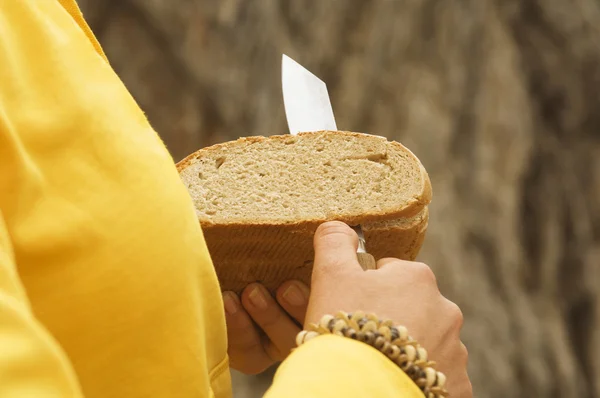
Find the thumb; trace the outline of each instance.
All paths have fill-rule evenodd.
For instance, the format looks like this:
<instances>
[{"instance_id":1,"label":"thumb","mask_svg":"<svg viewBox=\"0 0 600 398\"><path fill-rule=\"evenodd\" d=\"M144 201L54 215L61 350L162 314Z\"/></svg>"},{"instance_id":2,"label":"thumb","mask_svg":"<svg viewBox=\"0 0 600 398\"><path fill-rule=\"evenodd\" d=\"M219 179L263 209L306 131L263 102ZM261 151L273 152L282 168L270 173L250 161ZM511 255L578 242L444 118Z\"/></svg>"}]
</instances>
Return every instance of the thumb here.
<instances>
[{"instance_id":1,"label":"thumb","mask_svg":"<svg viewBox=\"0 0 600 398\"><path fill-rule=\"evenodd\" d=\"M314 272L319 273L323 271L353 268L357 269L361 269L357 259L358 237L354 230L344 223L337 221L322 223L315 232L314 241L315 258L314 265Z\"/></svg>"}]
</instances>

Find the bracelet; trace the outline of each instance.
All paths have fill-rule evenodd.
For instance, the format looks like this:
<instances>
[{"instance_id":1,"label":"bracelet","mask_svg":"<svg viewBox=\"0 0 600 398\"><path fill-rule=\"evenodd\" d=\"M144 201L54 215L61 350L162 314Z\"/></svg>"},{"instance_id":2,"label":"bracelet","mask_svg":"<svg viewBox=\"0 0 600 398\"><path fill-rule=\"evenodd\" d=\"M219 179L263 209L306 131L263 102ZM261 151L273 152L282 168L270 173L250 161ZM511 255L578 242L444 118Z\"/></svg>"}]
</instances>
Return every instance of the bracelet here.
<instances>
[{"instance_id":1,"label":"bracelet","mask_svg":"<svg viewBox=\"0 0 600 398\"><path fill-rule=\"evenodd\" d=\"M449 395L445 388L446 376L442 373L435 370L435 362L428 360L426 350L410 337L406 328L402 326L394 326L391 320L382 321L374 315L361 312L350 314L339 312L335 316L327 315L323 316L318 324L311 324L304 330L297 335L296 342L298 346L318 336L326 334L332 334L346 337L363 342L379 350L401 368L415 383L421 390L427 398L441 398Z\"/></svg>"}]
</instances>

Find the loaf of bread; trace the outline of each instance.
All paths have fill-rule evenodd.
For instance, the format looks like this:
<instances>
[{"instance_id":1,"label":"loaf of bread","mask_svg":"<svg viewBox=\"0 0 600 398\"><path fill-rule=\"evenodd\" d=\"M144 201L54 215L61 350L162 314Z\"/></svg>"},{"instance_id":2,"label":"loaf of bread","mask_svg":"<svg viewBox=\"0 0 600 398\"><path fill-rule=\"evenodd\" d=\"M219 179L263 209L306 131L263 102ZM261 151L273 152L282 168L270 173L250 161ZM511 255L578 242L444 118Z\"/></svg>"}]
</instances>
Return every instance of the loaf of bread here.
<instances>
[{"instance_id":1,"label":"loaf of bread","mask_svg":"<svg viewBox=\"0 0 600 398\"><path fill-rule=\"evenodd\" d=\"M260 281L272 292L285 280L298 279L310 285L313 255L313 238L316 228L325 221L338 220L351 225L362 225L368 250L375 258L392 257L413 260L421 249L428 222L428 206L432 195L429 177L417 157L402 145L379 136L339 131L321 131L291 136L249 137L201 149L178 163L177 169L192 198L222 289L239 292L251 282Z\"/></svg>"}]
</instances>

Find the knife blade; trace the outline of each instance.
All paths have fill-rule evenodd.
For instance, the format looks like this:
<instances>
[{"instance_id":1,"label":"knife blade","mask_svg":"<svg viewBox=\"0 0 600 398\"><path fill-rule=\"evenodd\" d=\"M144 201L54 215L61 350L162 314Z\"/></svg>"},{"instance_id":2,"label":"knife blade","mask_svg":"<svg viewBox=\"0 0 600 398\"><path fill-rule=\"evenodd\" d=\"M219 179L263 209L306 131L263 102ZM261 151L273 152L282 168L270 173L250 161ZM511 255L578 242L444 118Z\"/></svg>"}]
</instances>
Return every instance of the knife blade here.
<instances>
[{"instance_id":1,"label":"knife blade","mask_svg":"<svg viewBox=\"0 0 600 398\"><path fill-rule=\"evenodd\" d=\"M291 134L295 135L301 132L308 132L324 130L336 131L337 127L326 84L316 76L284 53L282 59L282 88L285 111L289 129ZM364 269L376 269L376 263L375 258L366 252L366 243L361 225L352 226L359 238L359 246L357 252L358 261Z\"/></svg>"}]
</instances>

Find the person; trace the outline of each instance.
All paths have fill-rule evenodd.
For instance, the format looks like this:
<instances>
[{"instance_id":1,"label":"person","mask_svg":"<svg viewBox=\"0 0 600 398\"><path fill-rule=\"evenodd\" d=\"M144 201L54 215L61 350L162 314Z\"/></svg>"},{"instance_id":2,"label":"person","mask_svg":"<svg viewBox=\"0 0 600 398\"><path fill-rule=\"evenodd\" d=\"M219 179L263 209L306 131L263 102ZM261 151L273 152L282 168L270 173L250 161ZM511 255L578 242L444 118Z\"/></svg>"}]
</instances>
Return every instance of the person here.
<instances>
[{"instance_id":1,"label":"person","mask_svg":"<svg viewBox=\"0 0 600 398\"><path fill-rule=\"evenodd\" d=\"M0 396L4 398L95 397L231 397L230 366L254 374L283 359L266 397L422 397L415 383L392 360L363 342L336 335L319 335L291 352L300 324L316 322L324 315L342 310L371 312L407 327L447 376L449 392L458 398L472 395L467 373L467 353L459 338L462 320L459 308L441 296L431 270L423 264L390 259L379 260L377 270L362 272L356 260L357 234L340 222L323 223L315 235L315 266L310 295L307 287L291 281L282 286L274 300L258 285L249 286L240 298L227 291L223 297L190 199L179 178L171 156L111 66L73 0L0 0Z\"/></svg>"}]
</instances>

